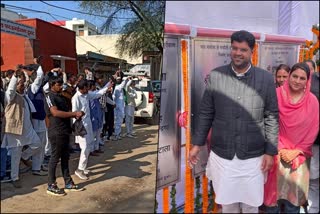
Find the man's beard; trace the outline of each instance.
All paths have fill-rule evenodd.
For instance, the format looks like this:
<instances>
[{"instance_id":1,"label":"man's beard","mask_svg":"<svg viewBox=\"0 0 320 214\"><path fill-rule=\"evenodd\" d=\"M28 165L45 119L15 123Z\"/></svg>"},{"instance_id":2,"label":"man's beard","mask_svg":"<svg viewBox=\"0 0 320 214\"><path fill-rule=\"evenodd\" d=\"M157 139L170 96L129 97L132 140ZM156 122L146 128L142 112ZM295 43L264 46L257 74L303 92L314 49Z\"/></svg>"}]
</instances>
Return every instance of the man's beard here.
<instances>
[{"instance_id":1,"label":"man's beard","mask_svg":"<svg viewBox=\"0 0 320 214\"><path fill-rule=\"evenodd\" d=\"M234 67L238 69L244 69L248 67L250 63L251 62L245 62L239 65L237 65L232 61L233 68Z\"/></svg>"}]
</instances>

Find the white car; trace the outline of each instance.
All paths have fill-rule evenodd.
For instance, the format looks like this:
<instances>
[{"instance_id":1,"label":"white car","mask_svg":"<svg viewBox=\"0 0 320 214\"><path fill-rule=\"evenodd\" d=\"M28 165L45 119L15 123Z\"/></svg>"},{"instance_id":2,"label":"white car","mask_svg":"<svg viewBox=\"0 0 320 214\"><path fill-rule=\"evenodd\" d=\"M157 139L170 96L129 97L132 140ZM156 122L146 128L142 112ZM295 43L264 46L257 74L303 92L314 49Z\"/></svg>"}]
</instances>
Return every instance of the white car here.
<instances>
[{"instance_id":1,"label":"white car","mask_svg":"<svg viewBox=\"0 0 320 214\"><path fill-rule=\"evenodd\" d=\"M136 84L136 87L137 97L135 100L136 104L135 117L145 118L146 119L148 124L153 125L159 124L159 111L157 103L157 97L156 97L152 87L151 80L147 78L143 78L139 80L134 80Z\"/></svg>"}]
</instances>

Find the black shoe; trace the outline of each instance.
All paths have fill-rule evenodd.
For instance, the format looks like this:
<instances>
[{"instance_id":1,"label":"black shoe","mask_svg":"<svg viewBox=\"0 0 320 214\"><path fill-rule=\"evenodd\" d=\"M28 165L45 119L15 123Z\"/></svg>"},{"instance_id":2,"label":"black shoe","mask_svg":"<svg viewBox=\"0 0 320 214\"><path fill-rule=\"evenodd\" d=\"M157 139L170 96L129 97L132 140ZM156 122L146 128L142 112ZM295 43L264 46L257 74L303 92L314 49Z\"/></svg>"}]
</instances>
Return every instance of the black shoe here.
<instances>
[{"instance_id":1,"label":"black shoe","mask_svg":"<svg viewBox=\"0 0 320 214\"><path fill-rule=\"evenodd\" d=\"M40 170L32 170L32 174L34 175L41 176L46 176L49 174L47 172Z\"/></svg>"},{"instance_id":2,"label":"black shoe","mask_svg":"<svg viewBox=\"0 0 320 214\"><path fill-rule=\"evenodd\" d=\"M72 182L68 184L67 184L64 189L66 191L72 191L77 192L85 190L85 188L81 188L77 185L76 185Z\"/></svg>"},{"instance_id":3,"label":"black shoe","mask_svg":"<svg viewBox=\"0 0 320 214\"><path fill-rule=\"evenodd\" d=\"M47 172L48 170L48 165L43 164L41 167L41 170Z\"/></svg>"},{"instance_id":4,"label":"black shoe","mask_svg":"<svg viewBox=\"0 0 320 214\"><path fill-rule=\"evenodd\" d=\"M15 188L22 188L22 186L20 180L14 180L16 181L11 181L11 182Z\"/></svg>"},{"instance_id":5,"label":"black shoe","mask_svg":"<svg viewBox=\"0 0 320 214\"><path fill-rule=\"evenodd\" d=\"M47 191L47 195L48 194L56 196L62 196L66 195L65 191L59 188L58 187L56 184L50 184L52 185L48 185Z\"/></svg>"},{"instance_id":6,"label":"black shoe","mask_svg":"<svg viewBox=\"0 0 320 214\"><path fill-rule=\"evenodd\" d=\"M10 176L2 176L0 177L1 183L4 183L11 182L11 180Z\"/></svg>"}]
</instances>

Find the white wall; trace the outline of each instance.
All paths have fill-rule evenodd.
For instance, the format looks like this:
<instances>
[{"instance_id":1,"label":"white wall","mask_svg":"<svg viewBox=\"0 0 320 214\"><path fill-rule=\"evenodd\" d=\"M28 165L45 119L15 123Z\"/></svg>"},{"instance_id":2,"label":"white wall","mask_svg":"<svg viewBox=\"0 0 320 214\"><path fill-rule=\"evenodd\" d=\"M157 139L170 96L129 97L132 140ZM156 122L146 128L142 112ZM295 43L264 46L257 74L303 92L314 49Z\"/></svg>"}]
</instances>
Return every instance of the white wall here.
<instances>
[{"instance_id":1,"label":"white wall","mask_svg":"<svg viewBox=\"0 0 320 214\"><path fill-rule=\"evenodd\" d=\"M166 7L165 22L170 22L180 24L187 24L195 26L204 27L241 30L240 29L251 31L276 34L278 29L278 15L279 5L278 1L274 2L264 1L255 2L255 1L199 1L166 1Z\"/></svg>"},{"instance_id":2,"label":"white wall","mask_svg":"<svg viewBox=\"0 0 320 214\"><path fill-rule=\"evenodd\" d=\"M311 30L313 24L319 24L319 1L281 1L279 5L279 28L278 32L279 34L296 36L303 37L309 40L312 40L314 35Z\"/></svg>"},{"instance_id":3,"label":"white wall","mask_svg":"<svg viewBox=\"0 0 320 214\"><path fill-rule=\"evenodd\" d=\"M167 23L186 24L201 27L217 28L237 30L241 30L242 29L250 31L271 34L279 34L303 37L309 40L314 39L311 30L313 24L319 23L319 1L198 1L166 1L166 11L165 20Z\"/></svg>"},{"instance_id":4,"label":"white wall","mask_svg":"<svg viewBox=\"0 0 320 214\"><path fill-rule=\"evenodd\" d=\"M84 54L88 51L90 51L117 58L120 58L117 53L115 48L116 40L118 39L119 35L113 34L111 35L103 35L81 36L77 36L76 39L76 46L77 54ZM142 56L140 57L134 58L130 58L126 55L121 58L122 59L127 60L127 62L133 64L137 64L142 63Z\"/></svg>"}]
</instances>

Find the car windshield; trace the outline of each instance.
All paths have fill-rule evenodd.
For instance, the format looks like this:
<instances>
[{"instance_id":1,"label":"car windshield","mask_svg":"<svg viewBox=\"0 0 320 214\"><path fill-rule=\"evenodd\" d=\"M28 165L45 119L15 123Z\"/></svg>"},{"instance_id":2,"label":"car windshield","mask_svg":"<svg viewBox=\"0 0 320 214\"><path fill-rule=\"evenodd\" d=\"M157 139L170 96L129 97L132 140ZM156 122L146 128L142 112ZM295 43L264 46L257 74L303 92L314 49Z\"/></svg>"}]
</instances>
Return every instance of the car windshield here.
<instances>
[{"instance_id":1,"label":"car windshield","mask_svg":"<svg viewBox=\"0 0 320 214\"><path fill-rule=\"evenodd\" d=\"M161 81L153 81L152 83L153 91L156 92L160 92L161 90Z\"/></svg>"}]
</instances>

